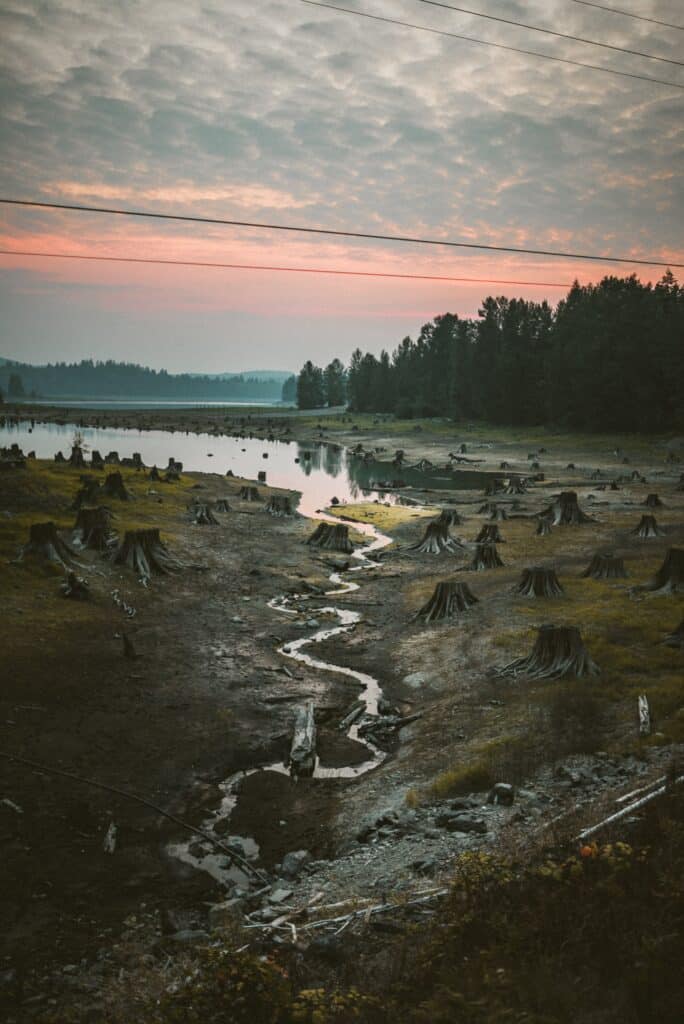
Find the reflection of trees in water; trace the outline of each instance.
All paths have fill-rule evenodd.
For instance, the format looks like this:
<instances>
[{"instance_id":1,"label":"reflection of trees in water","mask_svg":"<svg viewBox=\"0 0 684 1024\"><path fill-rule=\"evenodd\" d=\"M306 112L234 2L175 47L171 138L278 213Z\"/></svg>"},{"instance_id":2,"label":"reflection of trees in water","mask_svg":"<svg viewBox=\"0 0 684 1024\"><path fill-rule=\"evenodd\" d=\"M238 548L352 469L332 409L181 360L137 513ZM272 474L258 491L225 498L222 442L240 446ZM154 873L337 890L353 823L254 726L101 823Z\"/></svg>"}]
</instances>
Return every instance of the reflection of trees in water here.
<instances>
[{"instance_id":1,"label":"reflection of trees in water","mask_svg":"<svg viewBox=\"0 0 684 1024\"><path fill-rule=\"evenodd\" d=\"M337 477L340 473L342 468L343 450L338 446L327 445L322 449L324 468L326 473L333 478Z\"/></svg>"},{"instance_id":2,"label":"reflection of trees in water","mask_svg":"<svg viewBox=\"0 0 684 1024\"><path fill-rule=\"evenodd\" d=\"M318 447L311 447L298 444L297 451L300 463L306 476L309 476L313 470L320 471L321 467L321 449Z\"/></svg>"}]
</instances>

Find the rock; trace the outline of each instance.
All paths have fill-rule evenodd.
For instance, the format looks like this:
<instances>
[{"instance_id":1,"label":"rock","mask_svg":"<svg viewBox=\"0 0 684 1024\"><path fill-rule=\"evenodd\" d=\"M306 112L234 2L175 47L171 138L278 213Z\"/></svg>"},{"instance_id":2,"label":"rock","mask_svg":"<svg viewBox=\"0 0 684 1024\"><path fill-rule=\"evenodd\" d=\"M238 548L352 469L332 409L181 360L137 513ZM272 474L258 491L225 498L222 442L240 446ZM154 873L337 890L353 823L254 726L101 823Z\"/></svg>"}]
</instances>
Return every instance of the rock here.
<instances>
[{"instance_id":1,"label":"rock","mask_svg":"<svg viewBox=\"0 0 684 1024\"><path fill-rule=\"evenodd\" d=\"M503 806L511 806L515 798L515 792L514 788L511 784L503 783L496 783L489 793L487 800L488 803Z\"/></svg>"},{"instance_id":2,"label":"rock","mask_svg":"<svg viewBox=\"0 0 684 1024\"><path fill-rule=\"evenodd\" d=\"M431 876L437 871L437 863L434 857L423 856L412 862L411 867L420 874Z\"/></svg>"},{"instance_id":3,"label":"rock","mask_svg":"<svg viewBox=\"0 0 684 1024\"><path fill-rule=\"evenodd\" d=\"M199 943L209 941L210 937L207 931L200 929L186 929L175 932L169 937L170 941L176 944L183 945Z\"/></svg>"},{"instance_id":4,"label":"rock","mask_svg":"<svg viewBox=\"0 0 684 1024\"><path fill-rule=\"evenodd\" d=\"M287 853L283 858L280 869L280 874L286 878L293 879L297 877L303 869L312 859L311 853L307 850L299 850Z\"/></svg>"},{"instance_id":5,"label":"rock","mask_svg":"<svg viewBox=\"0 0 684 1024\"><path fill-rule=\"evenodd\" d=\"M286 902L293 894L293 890L281 887L276 887L267 897L269 903L276 905L280 905Z\"/></svg>"},{"instance_id":6,"label":"rock","mask_svg":"<svg viewBox=\"0 0 684 1024\"><path fill-rule=\"evenodd\" d=\"M486 822L471 812L464 812L456 813L448 812L442 814L436 819L439 826L451 832L456 832L486 834L487 830Z\"/></svg>"},{"instance_id":7,"label":"rock","mask_svg":"<svg viewBox=\"0 0 684 1024\"><path fill-rule=\"evenodd\" d=\"M453 811L471 810L479 807L480 803L476 800L470 797L463 797L461 798L456 798L450 801L449 802L449 808Z\"/></svg>"}]
</instances>

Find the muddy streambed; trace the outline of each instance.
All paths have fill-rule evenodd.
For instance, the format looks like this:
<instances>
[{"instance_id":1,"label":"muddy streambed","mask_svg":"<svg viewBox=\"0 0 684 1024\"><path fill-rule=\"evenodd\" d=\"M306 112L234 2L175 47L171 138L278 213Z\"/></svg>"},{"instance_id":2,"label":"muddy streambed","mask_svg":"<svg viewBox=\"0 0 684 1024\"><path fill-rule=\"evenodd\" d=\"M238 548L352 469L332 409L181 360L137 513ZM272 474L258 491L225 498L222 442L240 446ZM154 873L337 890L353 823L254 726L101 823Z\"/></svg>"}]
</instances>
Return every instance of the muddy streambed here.
<instances>
[{"instance_id":1,"label":"muddy streambed","mask_svg":"<svg viewBox=\"0 0 684 1024\"><path fill-rule=\"evenodd\" d=\"M364 461L336 444L261 440L243 437L84 427L78 431L86 452L97 450L104 456L115 450L122 459L138 451L145 465L165 466L170 458L182 463L186 471L232 473L237 477L255 478L258 471L265 471L267 485L299 491L301 495L298 508L301 515L329 519L320 509L336 498L345 505L361 499L398 500L393 492L384 492L372 484L398 472L388 462ZM387 755L359 733L360 726L378 715L382 691L378 680L366 673L313 657L311 646L353 631L362 613L335 605L334 598L360 589L356 579L377 565L369 555L392 542L370 525L356 524L355 529L365 535L366 543L353 552L348 570L332 573L325 601L306 594L273 595L268 606L281 616L296 616L304 601L310 616L327 620L326 627L279 646L277 654L319 672L341 675L358 683L362 713L349 724L344 734L363 754L352 763L329 766L316 759L313 781L355 779L379 766ZM291 776L287 761L250 765L220 783L221 803L201 822L201 830L235 851L243 859L258 864L260 851L252 836L231 834L230 822L239 800L244 781L260 772L264 785L267 774ZM34 423L25 421L5 425L0 431L0 445L18 444L25 452L34 451L38 458L51 458L59 449L67 456L77 429L75 424ZM247 884L250 878L210 841L197 837L172 843L167 852L184 863L205 872L226 887ZM478 487L482 472L419 471L408 467L400 471L402 478L425 488Z\"/></svg>"}]
</instances>

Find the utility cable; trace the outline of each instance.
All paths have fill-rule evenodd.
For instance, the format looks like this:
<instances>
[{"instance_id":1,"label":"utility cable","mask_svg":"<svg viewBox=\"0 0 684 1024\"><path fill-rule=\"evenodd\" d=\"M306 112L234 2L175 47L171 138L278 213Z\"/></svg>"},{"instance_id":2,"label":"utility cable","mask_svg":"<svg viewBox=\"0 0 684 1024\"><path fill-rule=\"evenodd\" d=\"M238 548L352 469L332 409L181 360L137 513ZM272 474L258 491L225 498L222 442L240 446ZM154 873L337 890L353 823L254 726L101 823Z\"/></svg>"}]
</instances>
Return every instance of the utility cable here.
<instances>
[{"instance_id":1,"label":"utility cable","mask_svg":"<svg viewBox=\"0 0 684 1024\"><path fill-rule=\"evenodd\" d=\"M684 31L684 25L678 25L650 17L619 9L617 9L587 0L572 0L570 1L584 6L593 8L610 13L673 29L677 30Z\"/></svg>"}]
</instances>

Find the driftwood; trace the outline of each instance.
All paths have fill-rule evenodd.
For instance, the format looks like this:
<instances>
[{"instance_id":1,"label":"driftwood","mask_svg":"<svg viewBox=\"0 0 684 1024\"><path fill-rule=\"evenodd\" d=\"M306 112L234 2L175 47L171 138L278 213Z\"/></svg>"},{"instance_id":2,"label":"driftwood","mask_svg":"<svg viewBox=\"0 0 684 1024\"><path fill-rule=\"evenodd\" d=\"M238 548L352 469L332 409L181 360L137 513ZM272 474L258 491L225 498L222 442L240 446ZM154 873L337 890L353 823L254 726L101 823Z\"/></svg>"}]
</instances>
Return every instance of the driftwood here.
<instances>
[{"instance_id":1,"label":"driftwood","mask_svg":"<svg viewBox=\"0 0 684 1024\"><path fill-rule=\"evenodd\" d=\"M660 499L657 493L649 493L643 504L645 507L652 508L657 508L664 507L664 503Z\"/></svg>"},{"instance_id":2,"label":"driftwood","mask_svg":"<svg viewBox=\"0 0 684 1024\"><path fill-rule=\"evenodd\" d=\"M31 524L29 531L29 541L21 550L17 561L21 562L27 556L35 556L68 569L78 565L75 552L59 535L53 521Z\"/></svg>"},{"instance_id":3,"label":"driftwood","mask_svg":"<svg viewBox=\"0 0 684 1024\"><path fill-rule=\"evenodd\" d=\"M491 543L493 544L505 542L501 535L497 524L484 524L480 530L476 538L476 543Z\"/></svg>"},{"instance_id":4,"label":"driftwood","mask_svg":"<svg viewBox=\"0 0 684 1024\"><path fill-rule=\"evenodd\" d=\"M271 515L278 517L292 516L294 513L289 496L272 494L266 504L265 509Z\"/></svg>"},{"instance_id":5,"label":"driftwood","mask_svg":"<svg viewBox=\"0 0 684 1024\"><path fill-rule=\"evenodd\" d=\"M62 596L66 598L78 600L86 600L90 598L90 591L87 581L70 571L65 579L61 584L60 588Z\"/></svg>"},{"instance_id":6,"label":"driftwood","mask_svg":"<svg viewBox=\"0 0 684 1024\"><path fill-rule=\"evenodd\" d=\"M111 513L109 509L103 506L91 508L82 506L79 510L73 529L73 541L81 547L94 549L100 551L106 551L115 541L115 536L110 524L111 520Z\"/></svg>"},{"instance_id":7,"label":"driftwood","mask_svg":"<svg viewBox=\"0 0 684 1024\"><path fill-rule=\"evenodd\" d=\"M631 535L644 539L649 539L658 537L664 535L665 531L659 527L655 518L653 515L643 515L639 523L635 529L631 531Z\"/></svg>"},{"instance_id":8,"label":"driftwood","mask_svg":"<svg viewBox=\"0 0 684 1024\"><path fill-rule=\"evenodd\" d=\"M592 521L590 517L583 512L578 503L577 493L573 491L569 491L560 493L550 506L541 513L542 518L548 518L553 526L564 525L578 525Z\"/></svg>"},{"instance_id":9,"label":"driftwood","mask_svg":"<svg viewBox=\"0 0 684 1024\"><path fill-rule=\"evenodd\" d=\"M554 569L550 568L535 566L523 570L520 582L515 588L515 593L528 597L554 597L561 596L564 592Z\"/></svg>"},{"instance_id":10,"label":"driftwood","mask_svg":"<svg viewBox=\"0 0 684 1024\"><path fill-rule=\"evenodd\" d=\"M581 574L582 578L604 579L625 578L627 575L624 565L623 558L607 553L601 553L599 552L594 555L585 571Z\"/></svg>"},{"instance_id":11,"label":"driftwood","mask_svg":"<svg viewBox=\"0 0 684 1024\"><path fill-rule=\"evenodd\" d=\"M136 572L144 580L149 579L153 573L166 574L184 568L183 564L171 556L168 550L160 538L160 532L158 527L126 531L123 542L119 546L113 556L113 563L124 565Z\"/></svg>"},{"instance_id":12,"label":"driftwood","mask_svg":"<svg viewBox=\"0 0 684 1024\"><path fill-rule=\"evenodd\" d=\"M472 593L467 583L448 581L439 581L431 597L414 616L415 619L422 619L426 624L452 617L467 610L480 600Z\"/></svg>"},{"instance_id":13,"label":"driftwood","mask_svg":"<svg viewBox=\"0 0 684 1024\"><path fill-rule=\"evenodd\" d=\"M636 592L644 591L663 595L684 592L684 549L674 547L669 549L661 566L653 580L646 584L634 588Z\"/></svg>"},{"instance_id":14,"label":"driftwood","mask_svg":"<svg viewBox=\"0 0 684 1024\"><path fill-rule=\"evenodd\" d=\"M240 499L251 502L257 502L262 499L258 490L255 486L244 485L240 489L238 496Z\"/></svg>"},{"instance_id":15,"label":"driftwood","mask_svg":"<svg viewBox=\"0 0 684 1024\"><path fill-rule=\"evenodd\" d=\"M678 627L664 638L661 643L663 645L675 648L684 649L684 617Z\"/></svg>"},{"instance_id":16,"label":"driftwood","mask_svg":"<svg viewBox=\"0 0 684 1024\"><path fill-rule=\"evenodd\" d=\"M322 549L339 551L345 553L353 553L353 546L349 536L349 527L343 524L331 524L321 521L305 543Z\"/></svg>"},{"instance_id":17,"label":"driftwood","mask_svg":"<svg viewBox=\"0 0 684 1024\"><path fill-rule=\"evenodd\" d=\"M102 488L102 493L108 497L116 498L122 501L128 501L130 496L124 484L122 476L119 471L108 473Z\"/></svg>"},{"instance_id":18,"label":"driftwood","mask_svg":"<svg viewBox=\"0 0 684 1024\"><path fill-rule=\"evenodd\" d=\"M517 659L498 670L497 675L516 677L520 675L538 679L571 676L580 677L599 674L600 670L587 652L577 627L559 627L547 624L539 628L533 651L526 657Z\"/></svg>"},{"instance_id":19,"label":"driftwood","mask_svg":"<svg viewBox=\"0 0 684 1024\"><path fill-rule=\"evenodd\" d=\"M292 743L290 753L290 764L292 772L295 776L311 776L314 772L316 761L316 730L313 700L308 702L297 710L295 718Z\"/></svg>"},{"instance_id":20,"label":"driftwood","mask_svg":"<svg viewBox=\"0 0 684 1024\"><path fill-rule=\"evenodd\" d=\"M427 523L423 537L419 542L410 546L408 550L415 550L420 553L439 554L445 552L455 554L462 546L460 542L450 536L446 523L435 520Z\"/></svg>"},{"instance_id":21,"label":"driftwood","mask_svg":"<svg viewBox=\"0 0 684 1024\"><path fill-rule=\"evenodd\" d=\"M477 543L476 550L473 559L470 565L471 570L476 571L482 571L495 568L502 567L504 564L499 555L495 544L487 543Z\"/></svg>"}]
</instances>

